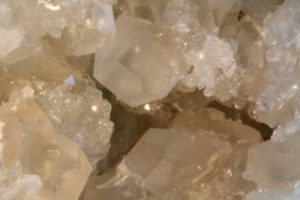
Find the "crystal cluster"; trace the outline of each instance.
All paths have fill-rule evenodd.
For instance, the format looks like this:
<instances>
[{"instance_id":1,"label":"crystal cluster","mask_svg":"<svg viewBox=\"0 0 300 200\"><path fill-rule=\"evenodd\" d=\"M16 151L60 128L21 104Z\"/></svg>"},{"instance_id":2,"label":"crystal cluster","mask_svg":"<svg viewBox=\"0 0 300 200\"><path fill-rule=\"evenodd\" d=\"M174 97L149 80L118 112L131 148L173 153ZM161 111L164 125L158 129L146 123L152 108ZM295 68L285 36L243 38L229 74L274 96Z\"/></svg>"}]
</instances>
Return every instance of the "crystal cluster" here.
<instances>
[{"instance_id":1,"label":"crystal cluster","mask_svg":"<svg viewBox=\"0 0 300 200\"><path fill-rule=\"evenodd\" d=\"M11 93L7 102L1 106L0 112L1 126L0 130L1 144L1 174L1 187L0 197L5 200L18 199L28 200L33 199L75 199L79 197L81 189L84 185L91 171L91 167L84 154L81 150L78 144L77 144L53 128L49 121L34 101L34 90L28 85L23 88L15 88ZM75 190L71 193L65 193L69 190Z\"/></svg>"},{"instance_id":2,"label":"crystal cluster","mask_svg":"<svg viewBox=\"0 0 300 200\"><path fill-rule=\"evenodd\" d=\"M0 1L0 7L1 19L0 23L1 45L1 53L0 57L2 61L8 63L15 62L35 53L40 47L40 40L47 35L51 36L53 43L59 45L64 52L79 55L85 55L94 52L97 47L102 46L105 41L114 33L114 15L113 17L111 2L104 2L96 0L78 1L80 0L55 0L51 1L47 0L30 0L26 1Z\"/></svg>"},{"instance_id":3,"label":"crystal cluster","mask_svg":"<svg viewBox=\"0 0 300 200\"><path fill-rule=\"evenodd\" d=\"M1 17L0 26L0 47L1 51L0 60L1 139L0 180L0 199L10 200L21 199L28 200L37 199L46 200L55 199L59 200L72 199L78 199L91 172L99 160L104 159L108 153L110 137L113 131L113 124L110 120L111 105L102 96L102 92L96 88L96 84L87 74L91 61L84 63L72 63L72 56L78 56L92 53L110 39L115 30L111 2L85 1L29 1L24 2L12 1L1 1L0 6L0 13Z\"/></svg>"},{"instance_id":4,"label":"crystal cluster","mask_svg":"<svg viewBox=\"0 0 300 200\"><path fill-rule=\"evenodd\" d=\"M239 191L249 192L254 188L254 184L248 181L243 179L242 174L246 166L248 148L252 145L260 142L260 134L255 130L238 122L226 120L224 115L220 111L213 109L205 109L194 114L189 112L178 114L171 124L170 129L150 129L129 153L113 173L98 177L93 178L87 190L85 199L96 199L97 195L104 199L196 199L200 197L203 199L209 199L242 198L246 194Z\"/></svg>"},{"instance_id":5,"label":"crystal cluster","mask_svg":"<svg viewBox=\"0 0 300 200\"><path fill-rule=\"evenodd\" d=\"M7 200L120 200L124 199L167 200L300 200L300 164L297 159L300 155L299 143L300 129L299 55L300 51L300 0L64 0L1 0L0 5L0 199Z\"/></svg>"}]
</instances>

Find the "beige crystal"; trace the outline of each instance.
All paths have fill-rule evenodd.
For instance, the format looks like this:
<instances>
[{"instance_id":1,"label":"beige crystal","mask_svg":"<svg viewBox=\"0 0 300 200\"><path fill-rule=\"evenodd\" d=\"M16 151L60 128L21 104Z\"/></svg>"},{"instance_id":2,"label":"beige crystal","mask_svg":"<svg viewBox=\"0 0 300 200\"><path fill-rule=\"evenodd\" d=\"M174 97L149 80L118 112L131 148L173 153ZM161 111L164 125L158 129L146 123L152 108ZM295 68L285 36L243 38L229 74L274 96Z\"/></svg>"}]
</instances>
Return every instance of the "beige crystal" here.
<instances>
[{"instance_id":1,"label":"beige crystal","mask_svg":"<svg viewBox=\"0 0 300 200\"><path fill-rule=\"evenodd\" d=\"M94 70L94 77L107 88L123 101L131 106L136 106L144 104L150 101L156 100L164 97L168 94L178 81L184 72L184 64L177 52L176 47L172 41L172 33L166 28L160 25L154 24L148 21L133 18L126 16L121 16L117 21L117 28L118 32L116 37L113 41L103 48L98 50L96 54Z\"/></svg>"},{"instance_id":2,"label":"beige crystal","mask_svg":"<svg viewBox=\"0 0 300 200\"><path fill-rule=\"evenodd\" d=\"M204 133L195 134L185 131L175 131L164 129L150 129L119 166L116 173L111 179L105 180L107 177L98 177L95 185L91 186L86 195L86 200L91 199L96 199L97 196L101 196L105 200L116 198L119 199L141 199L145 198L154 199L184 199L194 195L193 192L206 193L201 188L201 183L208 181L213 174L217 173L228 158L232 150L229 143L219 140Z\"/></svg>"},{"instance_id":3,"label":"beige crystal","mask_svg":"<svg viewBox=\"0 0 300 200\"><path fill-rule=\"evenodd\" d=\"M223 113L211 108L194 113L181 113L177 115L174 121L171 125L172 129L150 129L129 153L115 171L108 172L103 175L92 177L88 184L85 196L85 200L93 200L100 196L104 199L149 199L153 200L166 199L175 200L190 199L195 200L200 198L205 200L244 199L245 193L255 189L255 185L249 181L245 180L242 175L246 165L248 149L251 145L258 143L260 139L259 133L251 128L238 122L226 120Z\"/></svg>"},{"instance_id":4,"label":"beige crystal","mask_svg":"<svg viewBox=\"0 0 300 200\"><path fill-rule=\"evenodd\" d=\"M10 200L20 199L25 200L39 199L44 200L66 200L64 199L77 200L91 171L91 167L85 156L78 145L52 127L46 116L42 113L38 106L33 100L34 90L30 87L26 86L22 89L14 89L9 97L9 101L0 108L1 136L1 149L0 188L1 190L0 195L1 199Z\"/></svg>"}]
</instances>

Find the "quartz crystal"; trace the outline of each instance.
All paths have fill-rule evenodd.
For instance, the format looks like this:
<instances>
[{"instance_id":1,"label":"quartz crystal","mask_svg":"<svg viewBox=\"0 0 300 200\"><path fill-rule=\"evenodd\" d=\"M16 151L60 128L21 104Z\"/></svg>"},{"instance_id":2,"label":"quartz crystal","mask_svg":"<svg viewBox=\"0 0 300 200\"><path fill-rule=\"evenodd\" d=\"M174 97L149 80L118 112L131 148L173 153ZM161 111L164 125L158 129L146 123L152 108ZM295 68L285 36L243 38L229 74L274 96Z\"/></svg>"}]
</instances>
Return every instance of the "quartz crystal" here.
<instances>
[{"instance_id":1,"label":"quartz crystal","mask_svg":"<svg viewBox=\"0 0 300 200\"><path fill-rule=\"evenodd\" d=\"M136 106L165 97L172 89L182 76L185 70L183 61L180 57L172 40L172 33L166 28L160 25L154 24L150 22L125 16L121 16L117 21L117 29L119 30L115 39L105 47L99 50L96 54L94 73L95 78L102 84L110 90L119 98L130 106Z\"/></svg>"},{"instance_id":2,"label":"quartz crystal","mask_svg":"<svg viewBox=\"0 0 300 200\"><path fill-rule=\"evenodd\" d=\"M21 89L16 89L12 91L8 102L1 106L0 110L1 138L1 162L0 175L1 173L0 195L1 199L9 200L18 199L56 199L60 200L67 199L77 199L91 171L91 167L85 156L78 145L68 138L53 128L51 124L33 100L34 90L27 86ZM75 190L71 193L65 192L69 190Z\"/></svg>"},{"instance_id":3,"label":"quartz crystal","mask_svg":"<svg viewBox=\"0 0 300 200\"><path fill-rule=\"evenodd\" d=\"M300 151L298 143L300 134L298 130L296 132L289 136L283 141L279 141L273 140L265 142L264 143L255 145L250 149L248 158L247 169L245 173L245 177L256 182L258 185L258 192L253 192L249 195L249 199L259 200L268 199L274 199L283 200L281 199L295 200L300 198L300 194L299 175L300 177L299 164L300 164L298 159Z\"/></svg>"},{"instance_id":4,"label":"quartz crystal","mask_svg":"<svg viewBox=\"0 0 300 200\"><path fill-rule=\"evenodd\" d=\"M190 87L197 87L200 89L204 89L204 94L209 97L215 94L215 88L218 83L224 79L230 79L233 75L237 66L235 60L233 56L234 55L229 44L221 40L215 36L208 36L206 40L203 45L202 49L198 51L191 50L186 56L187 62L194 67L191 73L184 78L184 84ZM232 90L231 93L235 93ZM205 74L205 76L202 75Z\"/></svg>"},{"instance_id":5,"label":"quartz crystal","mask_svg":"<svg viewBox=\"0 0 300 200\"><path fill-rule=\"evenodd\" d=\"M114 15L113 17L111 2L103 2L95 0L87 0L83 1L77 0L58 0L54 1L42 0L29 0L21 2L13 1L4 1L0 2L0 34L1 38L0 47L1 52L0 59L4 62L14 62L32 54L32 51L40 47L39 41L48 34L52 39L54 44L58 45L65 52L69 54L84 55L95 52L97 47L102 46L114 33ZM9 37L14 38L13 40L7 39Z\"/></svg>"},{"instance_id":6,"label":"quartz crystal","mask_svg":"<svg viewBox=\"0 0 300 200\"><path fill-rule=\"evenodd\" d=\"M69 65L62 62L50 51L44 50L35 55L9 66L8 71L18 77L29 80L31 82L36 93L35 100L52 123L54 127L67 136L78 142L87 156L90 162L94 165L101 159L105 158L109 148L109 140L113 130L113 124L110 120L110 112L111 108L110 104L103 99L101 91L97 90L91 81L85 79L80 71L71 69ZM25 72L19 70L20 65L27 71ZM47 71L50 67L54 70L51 72Z\"/></svg>"},{"instance_id":7,"label":"quartz crystal","mask_svg":"<svg viewBox=\"0 0 300 200\"><path fill-rule=\"evenodd\" d=\"M78 142L87 156L90 162L94 165L101 159L105 158L109 148L109 140L112 132L113 124L109 121L111 108L109 103L103 100L101 92L95 88L89 87L84 88L84 91L80 94L74 92L67 86L64 84L48 89L43 88L41 96L37 97L37 101L41 106L44 111L53 123L53 125L63 133L77 142ZM74 110L76 107L76 113ZM83 119L82 116L86 116Z\"/></svg>"},{"instance_id":8,"label":"quartz crystal","mask_svg":"<svg viewBox=\"0 0 300 200\"><path fill-rule=\"evenodd\" d=\"M267 63L265 67L265 71L264 76L267 82L267 85L257 99L256 114L259 120L266 122L271 126L275 127L283 123L287 123L287 120L291 120L299 108L298 99L299 101L299 91L298 87L299 83L299 63L298 59L299 49L299 32L298 19L300 16L300 2L295 0L287 0L272 14L265 18L264 22L264 26L267 31L266 38L266 43L268 47L265 54Z\"/></svg>"},{"instance_id":9,"label":"quartz crystal","mask_svg":"<svg viewBox=\"0 0 300 200\"><path fill-rule=\"evenodd\" d=\"M93 190L96 190L87 193L86 199L90 199L92 195L100 196L104 199L142 199L148 197L151 199L179 199L191 197L197 192L201 193L201 182L219 171L220 165L224 164L231 152L231 147L229 143L225 142L203 134L193 134L189 132L181 131L175 131L159 129L150 129L118 167L116 174L110 179L106 180L105 177L98 177L99 181ZM203 193L205 190L205 185L203 185ZM147 157L142 156L147 154Z\"/></svg>"},{"instance_id":10,"label":"quartz crystal","mask_svg":"<svg viewBox=\"0 0 300 200\"><path fill-rule=\"evenodd\" d=\"M180 113L172 124L173 129L150 129L119 165L116 171L98 177L94 177L88 185L89 188L86 193L85 199L92 199L99 195L104 199L196 199L223 199L227 198L232 199L242 199L244 192L254 190L254 185L250 182L243 179L242 174L245 168L248 146L258 143L260 139L259 133L251 128L234 121L226 120L224 116L221 112L214 109L205 109L196 114L188 113Z\"/></svg>"}]
</instances>

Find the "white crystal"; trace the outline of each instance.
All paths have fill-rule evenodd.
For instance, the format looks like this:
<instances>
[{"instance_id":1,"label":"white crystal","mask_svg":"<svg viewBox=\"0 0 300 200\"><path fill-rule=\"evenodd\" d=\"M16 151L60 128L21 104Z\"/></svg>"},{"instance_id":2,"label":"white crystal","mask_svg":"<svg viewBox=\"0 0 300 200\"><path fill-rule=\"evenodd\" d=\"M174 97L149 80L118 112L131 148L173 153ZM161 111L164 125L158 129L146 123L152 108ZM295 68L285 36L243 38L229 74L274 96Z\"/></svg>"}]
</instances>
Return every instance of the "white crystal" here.
<instances>
[{"instance_id":1,"label":"white crystal","mask_svg":"<svg viewBox=\"0 0 300 200\"><path fill-rule=\"evenodd\" d=\"M112 7L111 5L102 3L95 0L94 1L94 6L92 12L92 16L94 25L102 34L107 35L112 34L115 30L115 23L113 14Z\"/></svg>"},{"instance_id":2,"label":"white crystal","mask_svg":"<svg viewBox=\"0 0 300 200\"><path fill-rule=\"evenodd\" d=\"M14 199L23 200L30 200L35 199L37 195L42 187L42 181L40 177L36 175L23 175L15 179L9 180L5 180L5 183L1 183L0 186L0 196L1 200L16 200ZM3 180L0 179L2 182Z\"/></svg>"},{"instance_id":3,"label":"white crystal","mask_svg":"<svg viewBox=\"0 0 300 200\"><path fill-rule=\"evenodd\" d=\"M49 119L54 127L64 134L78 143L82 148L84 152L93 166L107 155L110 145L109 141L113 130L113 124L110 120L111 105L102 97L102 92L95 88L94 84L90 81L84 78L82 72L68 68L67 60L59 59L49 50L44 49L37 54L13 65L9 65L8 71L16 76L12 81L15 81L16 77L20 77L31 82L35 90L35 100L45 114ZM98 108L96 111L91 109L92 105ZM19 71L21 65L24 71Z\"/></svg>"},{"instance_id":4,"label":"white crystal","mask_svg":"<svg viewBox=\"0 0 300 200\"><path fill-rule=\"evenodd\" d=\"M194 66L191 73L186 76L183 81L184 84L189 87L197 87L200 89L204 89L204 94L209 97L215 94L215 88L219 81L223 79L222 76L225 78L230 79L233 75L237 66L231 48L228 43L215 36L208 36L203 46L203 48L198 51L191 51L187 53L186 58L187 63Z\"/></svg>"},{"instance_id":5,"label":"white crystal","mask_svg":"<svg viewBox=\"0 0 300 200\"><path fill-rule=\"evenodd\" d=\"M86 87L80 95L75 93L67 86L63 85L59 85L53 88L43 87L40 91L42 95L36 97L37 101L45 113L49 118L55 127L63 133L74 140L80 145L91 163L94 167L98 161L105 158L108 152L110 144L109 141L111 135L113 131L113 124L110 120L110 114L111 108L110 104L103 99L100 91L91 87Z\"/></svg>"},{"instance_id":6,"label":"white crystal","mask_svg":"<svg viewBox=\"0 0 300 200\"><path fill-rule=\"evenodd\" d=\"M75 81L73 75L70 75L69 77L64 80L65 85L70 86L75 86Z\"/></svg>"},{"instance_id":7,"label":"white crystal","mask_svg":"<svg viewBox=\"0 0 300 200\"><path fill-rule=\"evenodd\" d=\"M300 47L299 43L300 39L298 20L300 16L300 2L295 0L286 0L275 12L264 19L264 25L266 32L266 43L268 47L266 54L267 62L265 66L264 75L267 84L257 99L256 113L258 120L262 121L273 127L287 123L288 120L292 120L295 110L298 110L299 104L299 94L298 83L299 76L297 71L299 67L298 56Z\"/></svg>"}]
</instances>

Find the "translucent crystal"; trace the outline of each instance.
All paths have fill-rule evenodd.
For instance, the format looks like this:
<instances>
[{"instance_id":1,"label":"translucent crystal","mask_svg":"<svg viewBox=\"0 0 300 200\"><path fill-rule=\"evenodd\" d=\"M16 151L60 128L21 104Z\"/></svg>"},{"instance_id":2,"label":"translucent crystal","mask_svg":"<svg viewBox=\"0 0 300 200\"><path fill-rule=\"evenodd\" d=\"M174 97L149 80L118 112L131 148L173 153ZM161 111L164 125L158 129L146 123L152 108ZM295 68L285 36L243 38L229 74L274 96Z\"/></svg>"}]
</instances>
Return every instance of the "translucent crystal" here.
<instances>
[{"instance_id":1,"label":"translucent crystal","mask_svg":"<svg viewBox=\"0 0 300 200\"><path fill-rule=\"evenodd\" d=\"M5 180L5 183L0 184L0 195L1 199L6 200L12 200L16 199L25 200L30 200L35 199L42 186L42 182L39 176L35 175L23 175L19 177L14 179L15 178L10 178L10 180Z\"/></svg>"},{"instance_id":2,"label":"translucent crystal","mask_svg":"<svg viewBox=\"0 0 300 200\"><path fill-rule=\"evenodd\" d=\"M181 200L300 200L299 142L300 138L300 70L299 54L300 50L300 0L295 0L1 0L0 5L0 200L82 200L114 199Z\"/></svg>"},{"instance_id":3,"label":"translucent crystal","mask_svg":"<svg viewBox=\"0 0 300 200\"><path fill-rule=\"evenodd\" d=\"M231 152L231 147L229 143L217 139L203 134L193 134L189 132L158 129L150 129L134 148L120 165L115 176L105 181L104 177L97 179L104 182L99 182L91 187L91 194L87 190L86 199L96 199L97 196L101 196L104 199L110 199L114 197L118 197L124 199L146 198L147 195L151 199L177 199L188 198L194 190L194 192L205 193L205 190L201 189L201 183L220 170L221 165L226 161ZM88 195L95 195L94 197Z\"/></svg>"},{"instance_id":4,"label":"translucent crystal","mask_svg":"<svg viewBox=\"0 0 300 200\"><path fill-rule=\"evenodd\" d=\"M227 17L224 22L224 24L220 31L220 37L226 38L227 41L230 41L231 46L235 51L234 57L236 61L237 65L234 76L228 82L224 83L225 87L220 84L218 88L217 94L224 96L228 91L223 89L229 85L235 91L237 90L236 94L233 99L234 104L238 108L242 108L248 104L255 104L257 97L262 92L265 81L263 77L264 70L265 56L265 52L264 33L259 25L249 17L245 16L239 21L237 17L237 10L233 10ZM257 85L261 85L263 87L257 87Z\"/></svg>"},{"instance_id":5,"label":"translucent crystal","mask_svg":"<svg viewBox=\"0 0 300 200\"><path fill-rule=\"evenodd\" d=\"M240 123L227 120L221 112L214 109L205 109L194 114L190 112L178 114L171 126L172 129L150 129L126 157L118 167L115 172L109 172L103 175L93 177L88 184L85 199L89 200L96 199L98 195L106 199L116 198L127 199L195 199L199 198L206 199L218 199L233 198L242 199L246 193L255 189L254 184L248 181L243 179L242 174L245 168L247 158L248 148L252 145L260 142L260 136L258 132L247 126Z\"/></svg>"},{"instance_id":6,"label":"translucent crystal","mask_svg":"<svg viewBox=\"0 0 300 200\"><path fill-rule=\"evenodd\" d=\"M84 1L75 1L68 3L70 4L61 3L62 7L61 13L62 17L58 18L66 20L66 26L67 28L58 32L62 36L56 37L52 37L51 40L52 44L57 47L58 51L63 51L61 52L70 55L74 55L78 56L90 54L95 53L96 49L102 46L109 40L113 37L115 30L115 25L114 18L112 10L112 5L98 0L86 0ZM58 13L51 13L53 14L50 16L59 17ZM71 13L68 12L68 9L73 9Z\"/></svg>"},{"instance_id":7,"label":"translucent crystal","mask_svg":"<svg viewBox=\"0 0 300 200\"><path fill-rule=\"evenodd\" d=\"M60 131L75 141L80 145L87 156L91 164L95 165L100 160L104 158L108 152L109 146L109 141L113 128L113 124L109 121L111 107L109 103L103 100L101 92L94 88L88 87L80 94L75 93L65 85L60 85L53 88L43 88L41 96L37 98L37 102L41 105L42 109L47 115L53 123Z\"/></svg>"},{"instance_id":8,"label":"translucent crystal","mask_svg":"<svg viewBox=\"0 0 300 200\"><path fill-rule=\"evenodd\" d=\"M20 77L31 82L32 86L35 90L35 100L56 129L78 143L82 148L93 166L107 155L110 146L109 141L111 135L113 131L113 124L110 120L110 115L111 107L109 103L103 99L102 92L96 89L92 81L85 79L81 71L70 69L67 61L61 62L51 51L44 50L37 54L13 65L8 65L8 71L18 77ZM21 65L24 71L19 71Z\"/></svg>"},{"instance_id":9,"label":"translucent crystal","mask_svg":"<svg viewBox=\"0 0 300 200\"><path fill-rule=\"evenodd\" d=\"M212 13L215 22L217 26L221 25L224 19L228 13L232 8L236 2L236 0L202 0L204 1L191 0L193 1L200 5L203 11L206 12L208 11Z\"/></svg>"},{"instance_id":10,"label":"translucent crystal","mask_svg":"<svg viewBox=\"0 0 300 200\"><path fill-rule=\"evenodd\" d=\"M175 85L184 73L184 64L177 51L175 46L172 42L172 34L164 27L147 21L136 19L129 17L123 16L118 19L117 24L118 34L114 40L96 53L96 57L94 71L94 77L102 84L115 94L120 99L131 106L136 106L165 97Z\"/></svg>"},{"instance_id":11,"label":"translucent crystal","mask_svg":"<svg viewBox=\"0 0 300 200\"><path fill-rule=\"evenodd\" d=\"M269 14L276 10L276 7L282 3L284 1L282 0L266 0L262 1L252 0L240 0L239 3L241 8L245 13L249 15L260 24L262 24L263 19Z\"/></svg>"},{"instance_id":12,"label":"translucent crystal","mask_svg":"<svg viewBox=\"0 0 300 200\"><path fill-rule=\"evenodd\" d=\"M3 58L11 52L20 46L22 44L20 44L23 38L22 31L17 29L13 30L1 29L0 27L0 39L0 59ZM11 37L15 39L11 40L10 39Z\"/></svg>"},{"instance_id":13,"label":"translucent crystal","mask_svg":"<svg viewBox=\"0 0 300 200\"><path fill-rule=\"evenodd\" d=\"M1 199L13 200L14 199L56 199L60 200L67 199L77 199L91 171L91 167L89 163L78 145L54 129L47 118L33 101L34 93L33 89L29 87L23 87L25 88L13 90L10 96L9 101L0 108L1 136L1 165L0 172L1 176L0 193Z\"/></svg>"},{"instance_id":14,"label":"translucent crystal","mask_svg":"<svg viewBox=\"0 0 300 200\"><path fill-rule=\"evenodd\" d=\"M94 0L94 6L92 12L92 17L95 28L100 31L103 35L107 35L112 34L115 30L114 16L113 15L112 6L108 4L106 4L99 2L96 0Z\"/></svg>"},{"instance_id":15,"label":"translucent crystal","mask_svg":"<svg viewBox=\"0 0 300 200\"><path fill-rule=\"evenodd\" d=\"M300 14L299 9L300 6L299 1L291 0L287 0L271 15L268 16L264 21L264 25L267 32L266 41L268 47L266 54L267 63L265 67L264 77L267 83L266 86L262 92L258 97L256 104L257 104L255 113L256 113L258 119L274 127L283 123L287 123L288 120L292 120L295 110L297 110L299 106L299 91L298 87L299 83L299 62L296 61L299 53L299 28L297 25Z\"/></svg>"},{"instance_id":16,"label":"translucent crystal","mask_svg":"<svg viewBox=\"0 0 300 200\"><path fill-rule=\"evenodd\" d=\"M223 79L230 79L233 75L237 66L234 58L233 53L229 44L219 38L215 36L208 36L204 44L203 43L203 48L198 51L190 51L186 56L187 63L194 66L191 73L186 76L183 81L186 86L191 87L197 87L200 89L204 89L204 94L209 97L215 94L215 89L216 85L223 81ZM235 96L236 90L235 92L233 88L231 92Z\"/></svg>"},{"instance_id":17,"label":"translucent crystal","mask_svg":"<svg viewBox=\"0 0 300 200\"><path fill-rule=\"evenodd\" d=\"M174 120L171 124L170 127L177 130L187 130L193 132L199 132L202 130L211 130L215 132L221 138L231 143L233 146L241 144L246 146L248 145L250 146L259 142L261 139L260 133L254 129L246 125L245 125L238 121L233 121L225 118L225 114L220 111L213 108L206 108L196 112L181 112L177 114Z\"/></svg>"},{"instance_id":18,"label":"translucent crystal","mask_svg":"<svg viewBox=\"0 0 300 200\"><path fill-rule=\"evenodd\" d=\"M299 159L298 159L300 152L298 142L300 137L299 130L293 134L286 137L285 141L275 141L271 140L254 146L250 148L247 165L247 169L245 173L245 177L257 183L258 189L254 192L249 195L249 199L253 200L272 199L289 199L293 200L299 198L299 181L300 175L299 164Z\"/></svg>"},{"instance_id":19,"label":"translucent crystal","mask_svg":"<svg viewBox=\"0 0 300 200\"><path fill-rule=\"evenodd\" d=\"M94 53L97 47L103 45L105 41L113 35L115 28L112 10L111 2L105 2L94 0L83 0L85 1L74 0L62 1L30 0L20 2L14 1L4 1L0 3L0 33L2 41L0 42L1 52L0 59L4 59L13 50L15 50L13 57L26 57L30 55L30 52L38 47L42 37L49 35L54 45L60 47L59 50L67 54L84 55ZM4 39L9 36L15 39L12 40ZM57 39L60 44L56 43Z\"/></svg>"},{"instance_id":20,"label":"translucent crystal","mask_svg":"<svg viewBox=\"0 0 300 200\"><path fill-rule=\"evenodd\" d=\"M163 12L165 8L167 3L166 1L154 0L132 0L134 1L129 0L125 0L125 4L127 7L130 14L140 18L146 19L150 21L161 22L162 22L163 18Z\"/></svg>"}]
</instances>

